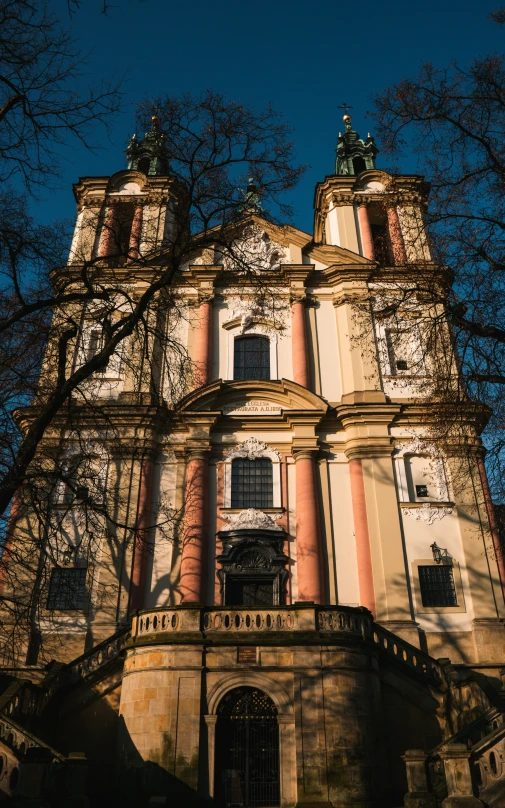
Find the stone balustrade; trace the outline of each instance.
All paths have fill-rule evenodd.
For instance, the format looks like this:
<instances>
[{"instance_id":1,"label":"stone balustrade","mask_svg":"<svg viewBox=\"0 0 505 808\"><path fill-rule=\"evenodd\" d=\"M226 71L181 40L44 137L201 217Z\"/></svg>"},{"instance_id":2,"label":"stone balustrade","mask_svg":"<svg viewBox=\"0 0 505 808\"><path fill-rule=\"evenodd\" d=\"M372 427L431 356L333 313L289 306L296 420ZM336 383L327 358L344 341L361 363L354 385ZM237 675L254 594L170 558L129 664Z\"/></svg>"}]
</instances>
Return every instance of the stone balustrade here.
<instances>
[{"instance_id":1,"label":"stone balustrade","mask_svg":"<svg viewBox=\"0 0 505 808\"><path fill-rule=\"evenodd\" d=\"M277 632L302 633L311 633L322 639L328 634L340 634L349 635L374 644L379 650L399 663L408 667L417 674L438 685L444 681L444 675L440 665L427 654L373 622L370 612L363 607L325 606L294 604L294 606L262 608L227 607L203 608L174 607L169 609L154 609L141 611L134 616L132 623L132 641L146 641L166 635L198 632L199 636L236 635L238 640L251 633L273 635Z\"/></svg>"},{"instance_id":2,"label":"stone balustrade","mask_svg":"<svg viewBox=\"0 0 505 808\"><path fill-rule=\"evenodd\" d=\"M72 679L85 677L93 673L97 670L118 657L129 636L129 628L125 628L96 646L88 652L82 655L69 664L64 670L64 675Z\"/></svg>"},{"instance_id":3,"label":"stone balustrade","mask_svg":"<svg viewBox=\"0 0 505 808\"><path fill-rule=\"evenodd\" d=\"M424 677L431 679L437 684L443 683L445 677L441 666L430 656L377 624L374 624L372 640L380 648L387 652L391 656L413 669Z\"/></svg>"},{"instance_id":4,"label":"stone balustrade","mask_svg":"<svg viewBox=\"0 0 505 808\"><path fill-rule=\"evenodd\" d=\"M134 617L132 627L132 638L137 639L160 633L186 632L199 631L206 634L217 632L224 634L292 632L343 632L357 635L361 637L370 636L372 632L372 617L365 609L348 607L331 607L303 606L295 605L291 607L252 608L228 607L201 609L176 608L168 609L155 609L141 612Z\"/></svg>"},{"instance_id":5,"label":"stone balustrade","mask_svg":"<svg viewBox=\"0 0 505 808\"><path fill-rule=\"evenodd\" d=\"M17 723L11 718L4 715L0 715L0 743L4 744L18 756L24 755L29 748L43 748L49 750L54 759L60 761L65 760L64 756Z\"/></svg>"}]
</instances>

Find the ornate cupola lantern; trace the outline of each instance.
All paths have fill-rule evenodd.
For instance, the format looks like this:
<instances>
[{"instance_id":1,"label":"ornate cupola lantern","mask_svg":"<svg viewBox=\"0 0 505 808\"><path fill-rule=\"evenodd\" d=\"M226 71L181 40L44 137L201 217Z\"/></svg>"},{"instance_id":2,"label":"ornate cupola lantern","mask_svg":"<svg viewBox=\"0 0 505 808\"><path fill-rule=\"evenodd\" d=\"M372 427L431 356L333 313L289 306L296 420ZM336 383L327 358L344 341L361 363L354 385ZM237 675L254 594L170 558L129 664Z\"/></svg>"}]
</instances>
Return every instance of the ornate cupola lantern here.
<instances>
[{"instance_id":1,"label":"ornate cupola lantern","mask_svg":"<svg viewBox=\"0 0 505 808\"><path fill-rule=\"evenodd\" d=\"M335 175L357 175L366 170L375 168L375 160L378 150L370 133L368 135L366 141L360 139L358 133L352 129L351 123L352 121L350 114L344 114L343 119L346 129L345 134L339 133L336 150L336 160Z\"/></svg>"},{"instance_id":2,"label":"ornate cupola lantern","mask_svg":"<svg viewBox=\"0 0 505 808\"><path fill-rule=\"evenodd\" d=\"M141 171L147 176L165 176L168 174L169 164L167 151L165 134L161 131L159 119L155 114L152 118L152 125L150 130L146 132L142 140L138 140L136 134L133 135L129 142L126 152L128 163L128 169Z\"/></svg>"}]
</instances>

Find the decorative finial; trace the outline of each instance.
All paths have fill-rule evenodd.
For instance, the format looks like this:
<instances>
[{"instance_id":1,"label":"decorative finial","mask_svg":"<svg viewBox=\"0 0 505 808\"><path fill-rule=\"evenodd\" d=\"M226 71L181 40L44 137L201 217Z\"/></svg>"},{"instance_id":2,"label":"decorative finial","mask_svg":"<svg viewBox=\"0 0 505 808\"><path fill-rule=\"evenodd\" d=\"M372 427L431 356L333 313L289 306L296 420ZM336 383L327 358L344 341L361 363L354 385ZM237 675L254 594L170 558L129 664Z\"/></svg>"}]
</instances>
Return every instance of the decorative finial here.
<instances>
[{"instance_id":1,"label":"decorative finial","mask_svg":"<svg viewBox=\"0 0 505 808\"><path fill-rule=\"evenodd\" d=\"M136 135L131 138L126 151L128 162L128 169L141 171L148 176L157 176L166 175L169 170L169 163L165 135L161 129L159 117L156 114L151 116L151 128L145 133L143 138L139 140Z\"/></svg>"},{"instance_id":2,"label":"decorative finial","mask_svg":"<svg viewBox=\"0 0 505 808\"><path fill-rule=\"evenodd\" d=\"M338 107L344 110L343 121L345 124L347 132L351 130L351 123L352 119L348 112L348 110L352 109L353 107L344 102Z\"/></svg>"},{"instance_id":3,"label":"decorative finial","mask_svg":"<svg viewBox=\"0 0 505 808\"><path fill-rule=\"evenodd\" d=\"M343 121L345 125L345 130L344 134L339 133L337 142L335 172L336 175L357 175L366 170L375 168L375 157L378 151L369 133L366 143L360 139L358 132L352 128L352 119L349 111L353 107L345 103L338 106L344 110Z\"/></svg>"}]
</instances>

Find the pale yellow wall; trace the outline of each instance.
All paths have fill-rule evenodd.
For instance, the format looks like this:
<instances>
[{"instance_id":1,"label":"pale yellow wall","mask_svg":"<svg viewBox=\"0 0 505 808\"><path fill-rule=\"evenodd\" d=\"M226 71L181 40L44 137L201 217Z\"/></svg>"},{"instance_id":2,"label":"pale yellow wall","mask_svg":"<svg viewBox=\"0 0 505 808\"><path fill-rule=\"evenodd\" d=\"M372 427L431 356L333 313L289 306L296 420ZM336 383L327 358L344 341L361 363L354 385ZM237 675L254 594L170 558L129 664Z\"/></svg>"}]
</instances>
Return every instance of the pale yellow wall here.
<instances>
[{"instance_id":1,"label":"pale yellow wall","mask_svg":"<svg viewBox=\"0 0 505 808\"><path fill-rule=\"evenodd\" d=\"M153 551L148 554L146 568L146 585L145 608L164 607L168 606L170 602L170 578L172 566L173 546L171 539L169 526L163 524L167 517L163 509L164 506L174 507L177 469L176 461L165 456L156 465L155 469L153 519L156 519L160 526L156 529L153 539ZM157 511L161 501L161 511Z\"/></svg>"},{"instance_id":2,"label":"pale yellow wall","mask_svg":"<svg viewBox=\"0 0 505 808\"><path fill-rule=\"evenodd\" d=\"M347 206L340 206L336 209L338 225L339 240L339 245L356 253L359 253L355 212L353 205Z\"/></svg>"},{"instance_id":3,"label":"pale yellow wall","mask_svg":"<svg viewBox=\"0 0 505 808\"><path fill-rule=\"evenodd\" d=\"M466 612L462 613L433 614L419 614L416 609L415 618L421 628L427 631L442 631L446 630L471 631L474 614L464 554L461 539L457 514L454 512L445 516L442 520L437 520L431 525L416 520L402 511L402 523L405 540L408 570L413 587L412 562L421 559L428 559L432 557L430 546L435 542L441 547L447 549L449 553L460 566ZM420 606L414 597L414 607Z\"/></svg>"},{"instance_id":4,"label":"pale yellow wall","mask_svg":"<svg viewBox=\"0 0 505 808\"><path fill-rule=\"evenodd\" d=\"M342 393L342 383L339 350L334 306L331 300L320 300L315 310L319 356L319 363L321 383L321 395L330 402L335 402L340 400Z\"/></svg>"},{"instance_id":5,"label":"pale yellow wall","mask_svg":"<svg viewBox=\"0 0 505 808\"><path fill-rule=\"evenodd\" d=\"M340 241L339 228L337 214L337 208L332 206L331 206L328 213L326 221L326 243L328 244L340 246Z\"/></svg>"},{"instance_id":6,"label":"pale yellow wall","mask_svg":"<svg viewBox=\"0 0 505 808\"><path fill-rule=\"evenodd\" d=\"M329 461L328 466L330 485L332 523L333 531L334 559L335 569L337 602L341 604L360 605L356 551L348 461L343 455L334 454L334 459Z\"/></svg>"}]
</instances>

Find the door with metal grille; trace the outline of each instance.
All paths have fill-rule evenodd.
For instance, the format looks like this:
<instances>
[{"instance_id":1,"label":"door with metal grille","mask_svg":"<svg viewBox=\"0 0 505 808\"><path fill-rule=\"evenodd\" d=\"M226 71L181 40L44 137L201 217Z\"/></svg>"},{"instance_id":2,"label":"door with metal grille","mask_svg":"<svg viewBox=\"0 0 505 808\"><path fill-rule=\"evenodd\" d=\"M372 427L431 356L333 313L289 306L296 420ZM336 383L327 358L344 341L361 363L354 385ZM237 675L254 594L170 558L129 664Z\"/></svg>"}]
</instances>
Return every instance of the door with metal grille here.
<instances>
[{"instance_id":1,"label":"door with metal grille","mask_svg":"<svg viewBox=\"0 0 505 808\"><path fill-rule=\"evenodd\" d=\"M234 689L224 696L219 706L216 729L215 770L215 792L219 806L241 806L245 808L272 808L280 805L279 746L277 710L271 699L260 690L245 686Z\"/></svg>"}]
</instances>

